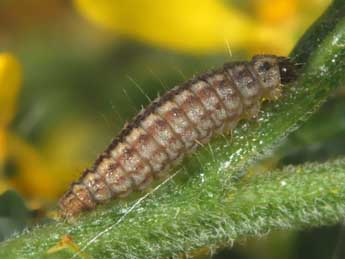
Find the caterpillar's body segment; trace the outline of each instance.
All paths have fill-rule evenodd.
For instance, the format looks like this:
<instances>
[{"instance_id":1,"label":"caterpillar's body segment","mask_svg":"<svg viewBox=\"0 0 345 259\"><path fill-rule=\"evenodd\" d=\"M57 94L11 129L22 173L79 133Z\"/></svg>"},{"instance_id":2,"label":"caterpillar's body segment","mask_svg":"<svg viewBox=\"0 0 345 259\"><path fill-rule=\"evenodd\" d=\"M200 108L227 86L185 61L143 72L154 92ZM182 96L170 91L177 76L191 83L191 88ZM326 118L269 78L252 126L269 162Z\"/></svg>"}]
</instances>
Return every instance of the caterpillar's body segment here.
<instances>
[{"instance_id":1,"label":"caterpillar's body segment","mask_svg":"<svg viewBox=\"0 0 345 259\"><path fill-rule=\"evenodd\" d=\"M170 165L197 147L198 143L206 143L216 133L228 131L234 128L239 120L257 117L263 99L273 100L278 98L281 94L281 86L295 79L295 66L286 58L269 55L254 56L250 62L241 62L227 63L220 69L205 73L186 82L180 86L174 88L161 97L152 102L148 107L138 114L132 122L125 127L119 135L96 161L91 169L86 170L77 182L73 183L71 187L60 200L61 214L66 217L74 216L85 210L93 209L97 204L105 202L113 198L126 196L134 190L141 190L148 186L152 180L162 175Z\"/></svg>"}]
</instances>

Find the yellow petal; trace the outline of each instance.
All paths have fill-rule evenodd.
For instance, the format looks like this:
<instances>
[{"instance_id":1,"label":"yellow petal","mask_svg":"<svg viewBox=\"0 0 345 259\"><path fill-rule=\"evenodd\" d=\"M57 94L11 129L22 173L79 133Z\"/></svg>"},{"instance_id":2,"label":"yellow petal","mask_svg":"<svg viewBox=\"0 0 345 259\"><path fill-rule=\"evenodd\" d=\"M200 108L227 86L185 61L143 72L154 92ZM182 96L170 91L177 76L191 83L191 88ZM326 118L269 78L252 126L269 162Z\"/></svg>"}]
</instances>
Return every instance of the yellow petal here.
<instances>
[{"instance_id":1,"label":"yellow petal","mask_svg":"<svg viewBox=\"0 0 345 259\"><path fill-rule=\"evenodd\" d=\"M270 23L280 23L285 21L289 19L293 19L296 14L297 10L298 4L297 0L277 0L273 1L269 0L260 0L255 2L257 15L259 18L265 22Z\"/></svg>"},{"instance_id":2,"label":"yellow petal","mask_svg":"<svg viewBox=\"0 0 345 259\"><path fill-rule=\"evenodd\" d=\"M0 126L0 170L3 165L3 162L5 158L6 150L6 133L5 128L1 128Z\"/></svg>"},{"instance_id":3,"label":"yellow petal","mask_svg":"<svg viewBox=\"0 0 345 259\"><path fill-rule=\"evenodd\" d=\"M8 132L8 149L7 158L11 160L16 169L16 174L9 179L12 186L15 189L25 197L29 199L33 199L43 201L51 201L55 199L57 195L61 193L61 186L59 183L59 179L56 178L56 174L52 173L50 167L40 153L33 147L20 138Z\"/></svg>"},{"instance_id":4,"label":"yellow petal","mask_svg":"<svg viewBox=\"0 0 345 259\"><path fill-rule=\"evenodd\" d=\"M85 160L85 154L82 155L92 142L91 136L96 136L100 132L98 127L87 121L74 120L63 121L46 135L41 137L42 143L39 150L14 134L8 133L8 148L7 157L10 158L15 167L17 172L10 180L11 185L26 198L31 201L29 205L41 204L44 202L50 202L56 200L69 186L72 181L78 178L82 171L88 164ZM74 130L66 130L68 128Z\"/></svg>"},{"instance_id":5,"label":"yellow petal","mask_svg":"<svg viewBox=\"0 0 345 259\"><path fill-rule=\"evenodd\" d=\"M210 0L191 0L187 1L183 0L168 1L158 0L100 0L96 1L90 0L75 0L75 5L80 12L92 21L116 32L136 39L167 48L197 53L203 53L225 51L227 41L233 49L238 48L262 49L263 47L280 52L287 52L292 44L291 36L278 28L272 28L258 24L252 19L233 7L224 5L222 1Z\"/></svg>"},{"instance_id":6,"label":"yellow petal","mask_svg":"<svg viewBox=\"0 0 345 259\"><path fill-rule=\"evenodd\" d=\"M14 56L8 53L2 53L0 56L0 115L1 113L0 120L0 128L7 126L7 125L13 117L15 110L17 93L18 93L21 83L21 66L17 60Z\"/></svg>"}]
</instances>

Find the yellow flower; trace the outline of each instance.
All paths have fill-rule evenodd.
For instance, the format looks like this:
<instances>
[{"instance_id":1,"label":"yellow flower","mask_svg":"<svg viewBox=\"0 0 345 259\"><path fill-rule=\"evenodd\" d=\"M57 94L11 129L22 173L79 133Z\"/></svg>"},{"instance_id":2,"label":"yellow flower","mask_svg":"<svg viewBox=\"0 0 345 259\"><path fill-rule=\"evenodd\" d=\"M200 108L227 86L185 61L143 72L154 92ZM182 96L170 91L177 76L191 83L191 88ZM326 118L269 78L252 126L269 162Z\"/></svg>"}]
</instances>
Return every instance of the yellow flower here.
<instances>
[{"instance_id":1,"label":"yellow flower","mask_svg":"<svg viewBox=\"0 0 345 259\"><path fill-rule=\"evenodd\" d=\"M277 0L273 1L263 0L259 0L255 2L256 7L256 11L258 18L266 22L271 23L279 23L295 17L297 10L298 1L296 0Z\"/></svg>"},{"instance_id":2,"label":"yellow flower","mask_svg":"<svg viewBox=\"0 0 345 259\"><path fill-rule=\"evenodd\" d=\"M224 1L218 0L190 0L186 1L182 0L167 1L161 0L74 0L76 8L86 17L92 21L119 34L162 47L196 54L201 53L220 52L225 51L228 43L232 49L245 49L251 52L269 52L279 54L287 54L301 33L324 9L331 0L313 0L309 1L285 0L256 0L252 2L256 14L254 17L241 11L232 4L225 5Z\"/></svg>"},{"instance_id":3,"label":"yellow flower","mask_svg":"<svg viewBox=\"0 0 345 259\"><path fill-rule=\"evenodd\" d=\"M0 127L4 127L8 125L12 118L15 110L16 98L18 92L21 84L21 67L19 63L14 56L8 53L2 53L0 56L0 114L1 112L0 120Z\"/></svg>"},{"instance_id":4,"label":"yellow flower","mask_svg":"<svg viewBox=\"0 0 345 259\"><path fill-rule=\"evenodd\" d=\"M255 0L254 3L255 13L257 18L259 22L272 26L287 32L290 31L290 37L296 34L300 34L323 12L326 7L330 4L331 0L311 0L307 1L289 0L277 0L273 1L269 0Z\"/></svg>"},{"instance_id":5,"label":"yellow flower","mask_svg":"<svg viewBox=\"0 0 345 259\"><path fill-rule=\"evenodd\" d=\"M231 5L225 5L223 1L209 0L197 1L199 0L191 0L187 1L181 0L170 1L156 0L100 0L96 1L90 0L75 0L75 4L78 10L89 19L97 23L118 33L156 45L176 50L194 53L201 53L218 52L226 50L227 41L232 49L245 48L252 50L268 49L272 52L287 53L290 49L293 43L291 37L281 30L262 23L258 23L252 18Z\"/></svg>"},{"instance_id":6,"label":"yellow flower","mask_svg":"<svg viewBox=\"0 0 345 259\"><path fill-rule=\"evenodd\" d=\"M0 149L0 168L2 173L0 176L0 194L9 189L14 189L23 195L31 205L35 203L34 207L40 207L42 202L53 201L62 193L73 176L73 172L77 173L76 163L62 164L66 157L61 156L57 157L55 156L51 157L41 150L39 150L20 137L11 132L10 128L10 124L15 115L16 109L17 97L20 89L22 78L21 65L14 56L8 53L2 53L0 56ZM75 145L75 141L68 141L68 145L60 146L60 148L67 148L68 150ZM60 150L54 142L53 145L47 147L47 149ZM7 176L12 173L15 175Z\"/></svg>"},{"instance_id":7,"label":"yellow flower","mask_svg":"<svg viewBox=\"0 0 345 259\"><path fill-rule=\"evenodd\" d=\"M0 167L3 162L5 157L6 149L7 145L6 140L6 130L9 124L12 119L15 112L16 104L16 99L21 83L21 68L19 63L14 56L8 53L1 53L0 56Z\"/></svg>"}]
</instances>

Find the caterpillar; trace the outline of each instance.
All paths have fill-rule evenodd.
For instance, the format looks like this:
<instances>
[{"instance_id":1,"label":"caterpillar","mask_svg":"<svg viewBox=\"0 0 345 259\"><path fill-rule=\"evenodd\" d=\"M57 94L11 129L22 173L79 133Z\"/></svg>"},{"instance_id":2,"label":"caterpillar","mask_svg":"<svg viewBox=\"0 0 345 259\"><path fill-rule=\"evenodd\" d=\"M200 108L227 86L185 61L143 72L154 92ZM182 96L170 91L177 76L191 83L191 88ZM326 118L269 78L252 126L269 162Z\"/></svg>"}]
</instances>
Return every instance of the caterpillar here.
<instances>
[{"instance_id":1,"label":"caterpillar","mask_svg":"<svg viewBox=\"0 0 345 259\"><path fill-rule=\"evenodd\" d=\"M90 169L85 170L78 181L72 183L70 188L59 201L60 213L63 217L73 217L84 211L94 209L97 204L101 204L118 197L124 197L135 190L143 190L156 178L160 178L166 174L168 168L197 147L199 143L207 143L213 135L233 130L241 119L251 119L257 117L263 100L276 100L282 95L282 86L296 79L296 67L289 58L272 55L258 55L253 57L251 61L225 63L221 68L207 72L195 77L172 89L152 102L144 109L127 125L98 158Z\"/></svg>"}]
</instances>

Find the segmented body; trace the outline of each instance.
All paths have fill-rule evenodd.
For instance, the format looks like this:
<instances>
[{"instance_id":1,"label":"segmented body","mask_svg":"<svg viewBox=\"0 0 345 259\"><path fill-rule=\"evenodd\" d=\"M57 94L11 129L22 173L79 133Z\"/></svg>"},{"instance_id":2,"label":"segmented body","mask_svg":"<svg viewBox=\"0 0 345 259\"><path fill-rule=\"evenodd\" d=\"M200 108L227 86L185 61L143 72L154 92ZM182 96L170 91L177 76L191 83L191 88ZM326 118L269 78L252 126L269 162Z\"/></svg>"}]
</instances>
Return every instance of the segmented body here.
<instances>
[{"instance_id":1,"label":"segmented body","mask_svg":"<svg viewBox=\"0 0 345 259\"><path fill-rule=\"evenodd\" d=\"M271 55L254 56L250 62L242 62L226 63L222 68L200 75L169 91L164 95L153 102L136 116L133 121L126 126L105 151L95 162L92 168L85 171L77 182L74 182L61 199L60 204L62 214L67 217L74 216L85 210L93 209L98 203L103 203L113 198L126 196L134 190L141 190L148 186L152 180L165 174L170 166L180 158L197 147L199 143L207 143L212 136L220 132L225 132L234 128L239 120L254 118L259 112L261 103L264 99L273 100L281 96L281 85L293 79L292 66L288 59Z\"/></svg>"}]
</instances>

